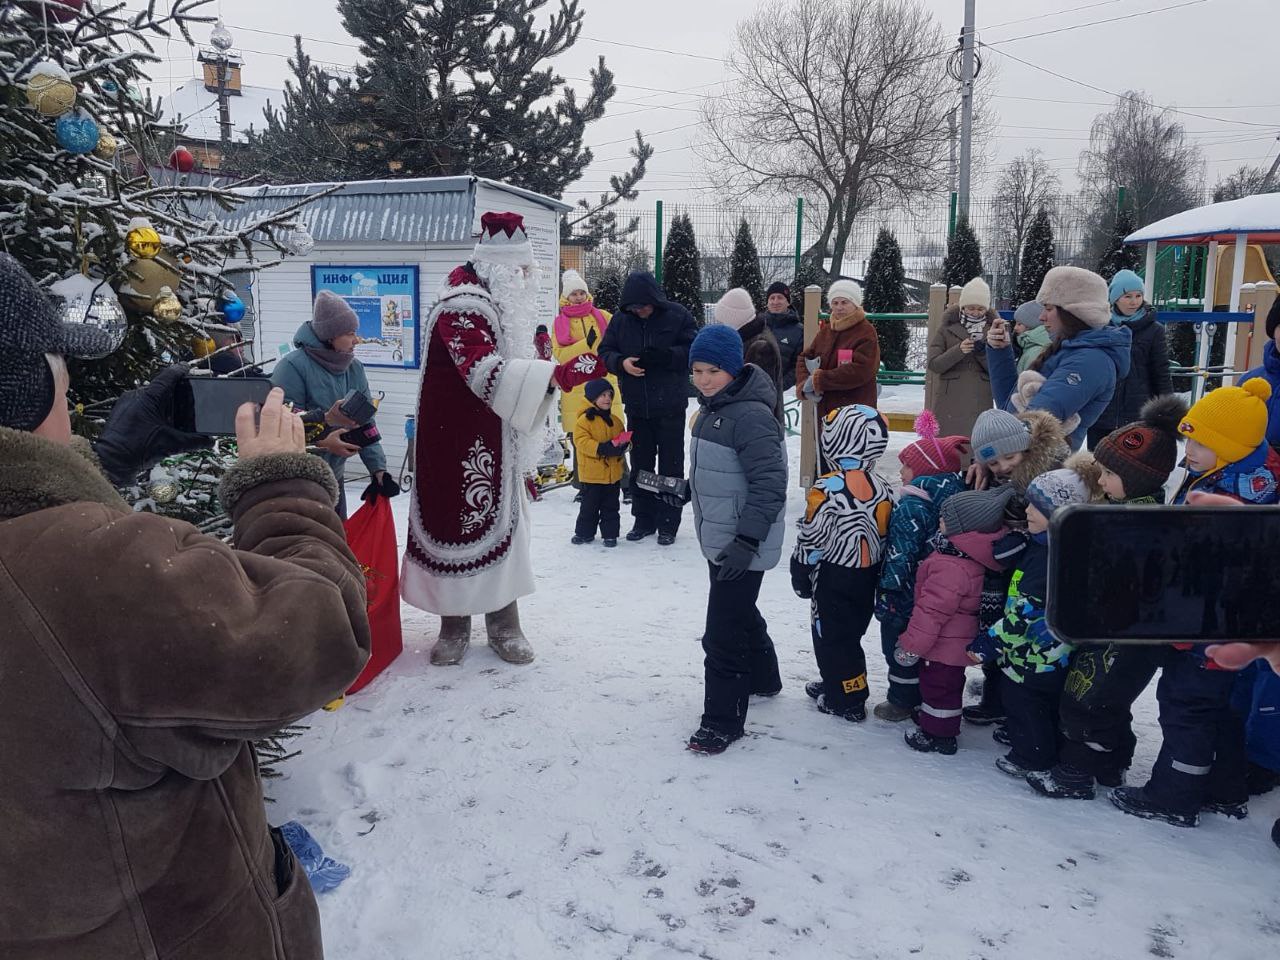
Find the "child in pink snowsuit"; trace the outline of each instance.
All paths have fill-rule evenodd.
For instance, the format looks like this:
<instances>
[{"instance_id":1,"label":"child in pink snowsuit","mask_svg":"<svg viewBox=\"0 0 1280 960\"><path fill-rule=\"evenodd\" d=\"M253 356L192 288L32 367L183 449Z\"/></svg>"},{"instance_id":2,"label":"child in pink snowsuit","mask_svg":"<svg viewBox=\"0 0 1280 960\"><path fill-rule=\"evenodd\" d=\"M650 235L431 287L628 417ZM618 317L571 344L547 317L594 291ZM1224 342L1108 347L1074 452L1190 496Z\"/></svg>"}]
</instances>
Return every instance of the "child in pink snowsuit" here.
<instances>
[{"instance_id":1,"label":"child in pink snowsuit","mask_svg":"<svg viewBox=\"0 0 1280 960\"><path fill-rule=\"evenodd\" d=\"M972 662L966 649L978 630L978 616L985 570L1001 570L995 543L1007 534L1003 512L1014 491L1008 486L989 491L969 491L951 495L940 507L940 530L930 542L933 551L921 562L917 575L914 608L907 628L900 638L895 656L907 664L918 658L922 664L919 673L921 705L918 717L919 728L906 733L906 744L918 751L953 755L957 749L956 738L960 730L966 667Z\"/></svg>"}]
</instances>

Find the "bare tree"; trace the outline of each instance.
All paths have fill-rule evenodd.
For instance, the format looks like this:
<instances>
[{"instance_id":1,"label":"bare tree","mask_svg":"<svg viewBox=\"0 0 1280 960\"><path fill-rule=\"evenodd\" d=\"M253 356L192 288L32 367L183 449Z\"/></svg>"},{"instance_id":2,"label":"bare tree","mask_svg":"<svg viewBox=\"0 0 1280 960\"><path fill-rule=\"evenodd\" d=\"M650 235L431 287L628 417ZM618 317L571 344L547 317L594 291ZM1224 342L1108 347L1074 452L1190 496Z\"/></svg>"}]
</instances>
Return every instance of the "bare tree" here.
<instances>
[{"instance_id":1,"label":"bare tree","mask_svg":"<svg viewBox=\"0 0 1280 960\"><path fill-rule=\"evenodd\" d=\"M1111 211L1100 234L1105 239L1114 218L1119 188L1125 188L1127 203L1140 227L1193 206L1201 199L1204 177L1204 159L1199 147L1190 141L1183 126L1168 108L1158 107L1141 91L1124 91L1111 110L1096 117L1091 126L1089 147L1081 154L1079 172L1083 188L1099 210Z\"/></svg>"},{"instance_id":2,"label":"bare tree","mask_svg":"<svg viewBox=\"0 0 1280 960\"><path fill-rule=\"evenodd\" d=\"M1263 188L1266 187L1266 192L1280 191L1280 177L1272 177L1268 184L1267 179L1268 170L1262 167L1242 165L1225 178L1220 179L1213 191L1213 202L1219 202L1233 200L1264 192Z\"/></svg>"},{"instance_id":3,"label":"bare tree","mask_svg":"<svg viewBox=\"0 0 1280 960\"><path fill-rule=\"evenodd\" d=\"M1005 285L1011 290L1018 289L1021 255L1033 220L1042 208L1052 212L1054 196L1060 187L1059 179L1049 166L1040 150L1032 147L1008 164L997 186L994 200L997 220L997 255L1006 272Z\"/></svg>"},{"instance_id":4,"label":"bare tree","mask_svg":"<svg viewBox=\"0 0 1280 960\"><path fill-rule=\"evenodd\" d=\"M855 219L872 205L938 188L945 182L949 137L948 116L957 94L944 66L952 49L936 20L918 0L771 0L737 26L735 54L729 58L734 79L726 85L726 95L709 101L704 111L710 140L701 153L718 188L738 200L755 193L792 193L823 198L819 236L808 252L815 259L831 250L831 273L839 274Z\"/></svg>"}]
</instances>

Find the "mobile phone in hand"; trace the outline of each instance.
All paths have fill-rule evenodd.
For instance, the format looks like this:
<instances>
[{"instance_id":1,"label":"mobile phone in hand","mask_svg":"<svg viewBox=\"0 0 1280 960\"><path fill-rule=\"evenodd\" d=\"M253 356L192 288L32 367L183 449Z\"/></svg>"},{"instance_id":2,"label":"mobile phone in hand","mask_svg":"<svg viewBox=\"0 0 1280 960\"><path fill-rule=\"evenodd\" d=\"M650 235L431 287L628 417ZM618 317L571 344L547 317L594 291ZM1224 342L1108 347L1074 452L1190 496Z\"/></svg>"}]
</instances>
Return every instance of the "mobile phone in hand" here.
<instances>
[{"instance_id":1,"label":"mobile phone in hand","mask_svg":"<svg viewBox=\"0 0 1280 960\"><path fill-rule=\"evenodd\" d=\"M1276 642L1280 637L1280 591L1271 572L1271 561L1280 547L1280 506L1158 506L1089 505L1068 507L1055 513L1050 527L1047 626L1054 635L1067 642L1159 644L1174 642Z\"/></svg>"},{"instance_id":2,"label":"mobile phone in hand","mask_svg":"<svg viewBox=\"0 0 1280 960\"><path fill-rule=\"evenodd\" d=\"M272 387L271 380L261 377L220 377L187 375L177 386L174 393L174 424L176 428L187 433L205 436L234 436L236 432L235 423L237 412L244 403L249 402L261 407Z\"/></svg>"}]
</instances>

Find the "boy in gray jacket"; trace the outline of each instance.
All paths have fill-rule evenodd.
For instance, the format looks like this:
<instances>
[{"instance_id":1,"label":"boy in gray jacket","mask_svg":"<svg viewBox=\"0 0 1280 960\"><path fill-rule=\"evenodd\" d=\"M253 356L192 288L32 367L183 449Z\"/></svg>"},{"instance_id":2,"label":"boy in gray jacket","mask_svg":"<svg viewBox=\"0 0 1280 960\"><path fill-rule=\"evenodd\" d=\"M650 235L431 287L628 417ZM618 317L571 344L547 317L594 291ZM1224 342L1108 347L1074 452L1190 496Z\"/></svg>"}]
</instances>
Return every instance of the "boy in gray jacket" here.
<instances>
[{"instance_id":1,"label":"boy in gray jacket","mask_svg":"<svg viewBox=\"0 0 1280 960\"><path fill-rule=\"evenodd\" d=\"M744 362L742 342L736 331L722 324L711 324L699 333L690 350L691 368L701 407L693 422L690 449L690 489L696 533L709 569L710 584L704 637L705 697L701 725L687 743L692 751L718 755L743 734L749 696L767 675L770 689L758 692L773 694L781 687L776 656L756 604L764 572L777 564L781 556L788 467L783 432L772 412L777 392L766 373Z\"/></svg>"}]
</instances>

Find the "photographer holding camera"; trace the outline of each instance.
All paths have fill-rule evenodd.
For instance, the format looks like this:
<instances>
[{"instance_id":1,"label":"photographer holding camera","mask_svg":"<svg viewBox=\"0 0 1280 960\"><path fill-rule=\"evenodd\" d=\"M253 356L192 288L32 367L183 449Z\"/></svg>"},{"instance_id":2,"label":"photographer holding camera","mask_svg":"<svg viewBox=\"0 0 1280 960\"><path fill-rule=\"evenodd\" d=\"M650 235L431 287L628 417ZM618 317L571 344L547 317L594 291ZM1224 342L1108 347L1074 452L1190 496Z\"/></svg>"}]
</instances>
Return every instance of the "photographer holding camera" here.
<instances>
[{"instance_id":1,"label":"photographer holding camera","mask_svg":"<svg viewBox=\"0 0 1280 960\"><path fill-rule=\"evenodd\" d=\"M268 826L252 742L312 713L345 689L369 656L364 581L333 508L337 492L330 468L304 451L304 426L273 390L255 426L255 410L246 404L236 418L240 461L226 474L219 496L236 525L234 546L204 535L185 522L129 509L70 428L66 357L102 355L104 334L95 328L60 324L41 288L12 257L0 254L0 603L9 618L0 647L0 725L5 731L0 791L6 826L0 849L0 955L10 960L183 958L187 960L314 960L323 954L317 909L308 880L283 838ZM119 400L96 449L114 480L125 482L148 464L202 442L175 430L166 413L184 370L177 366Z\"/></svg>"},{"instance_id":2,"label":"photographer holding camera","mask_svg":"<svg viewBox=\"0 0 1280 960\"><path fill-rule=\"evenodd\" d=\"M344 520L347 515L344 477L346 460L358 453L372 478L365 495L371 492L389 497L397 495L401 490L386 473L386 459L380 443L358 446L343 439L343 431L365 425L349 418L340 407L342 398L354 388L368 397L370 390L364 367L353 352L359 341L357 315L345 300L330 291L322 290L315 299L312 320L302 324L292 340L296 349L278 361L271 378L272 383L284 391L285 399L299 409L319 412L327 426L337 428L321 437L314 445L321 451L319 455L333 470L339 489L337 512Z\"/></svg>"}]
</instances>

